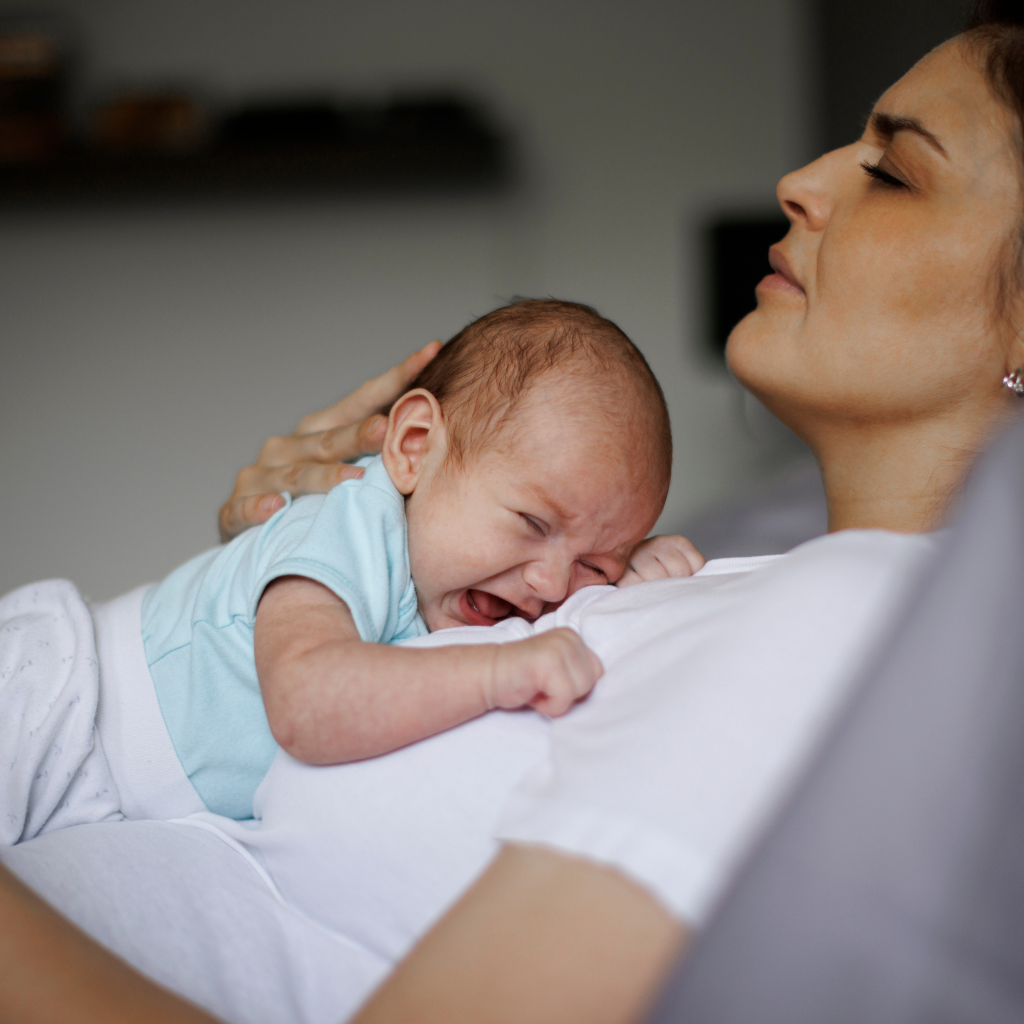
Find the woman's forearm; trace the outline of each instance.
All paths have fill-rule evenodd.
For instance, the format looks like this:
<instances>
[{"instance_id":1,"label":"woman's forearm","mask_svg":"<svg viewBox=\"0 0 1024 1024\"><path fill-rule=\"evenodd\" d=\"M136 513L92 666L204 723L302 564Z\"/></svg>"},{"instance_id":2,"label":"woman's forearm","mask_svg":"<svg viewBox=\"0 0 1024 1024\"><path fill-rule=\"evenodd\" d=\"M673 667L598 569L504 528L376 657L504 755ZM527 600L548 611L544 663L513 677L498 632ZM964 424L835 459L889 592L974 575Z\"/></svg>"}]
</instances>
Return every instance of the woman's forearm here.
<instances>
[{"instance_id":1,"label":"woman's forearm","mask_svg":"<svg viewBox=\"0 0 1024 1024\"><path fill-rule=\"evenodd\" d=\"M0 1021L27 1024L215 1024L213 1017L146 979L64 919L0 865Z\"/></svg>"},{"instance_id":2,"label":"woman's forearm","mask_svg":"<svg viewBox=\"0 0 1024 1024\"><path fill-rule=\"evenodd\" d=\"M657 994L669 968L689 940L689 932L648 893L613 870L537 847L506 846L483 876L410 953L363 1008L353 1024L433 1024L438 1021L455 1024L623 1024L640 1020Z\"/></svg>"}]
</instances>

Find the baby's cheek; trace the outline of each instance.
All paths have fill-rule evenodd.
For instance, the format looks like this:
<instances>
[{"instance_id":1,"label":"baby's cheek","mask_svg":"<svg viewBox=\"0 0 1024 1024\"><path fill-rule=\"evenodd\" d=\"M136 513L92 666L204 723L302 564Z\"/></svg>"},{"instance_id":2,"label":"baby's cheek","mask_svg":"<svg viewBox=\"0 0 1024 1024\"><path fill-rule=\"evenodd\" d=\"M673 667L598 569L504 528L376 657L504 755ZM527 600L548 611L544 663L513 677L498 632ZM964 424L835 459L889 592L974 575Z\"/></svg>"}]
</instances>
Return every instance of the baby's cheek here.
<instances>
[{"instance_id":1,"label":"baby's cheek","mask_svg":"<svg viewBox=\"0 0 1024 1024\"><path fill-rule=\"evenodd\" d=\"M456 626L464 625L464 623L450 621L448 617L444 616L437 608L429 606L425 608L421 606L420 613L430 633L447 628L452 628Z\"/></svg>"}]
</instances>

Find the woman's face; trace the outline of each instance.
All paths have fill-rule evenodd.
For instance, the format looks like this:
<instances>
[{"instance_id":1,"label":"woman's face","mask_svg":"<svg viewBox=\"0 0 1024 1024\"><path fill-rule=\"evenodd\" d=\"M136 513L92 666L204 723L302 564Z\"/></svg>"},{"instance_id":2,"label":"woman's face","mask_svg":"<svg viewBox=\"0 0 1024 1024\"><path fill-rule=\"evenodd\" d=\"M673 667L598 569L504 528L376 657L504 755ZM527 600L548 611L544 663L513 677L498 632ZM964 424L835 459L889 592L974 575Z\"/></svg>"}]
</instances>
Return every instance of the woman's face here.
<instances>
[{"instance_id":1,"label":"woman's face","mask_svg":"<svg viewBox=\"0 0 1024 1024\"><path fill-rule=\"evenodd\" d=\"M975 414L982 407L1003 409L1008 393L1001 383L1002 374L1024 362L1024 352L1010 325L1015 317L1016 279L1008 276L1007 302L1000 301L1000 270L1013 255L1012 243L1023 211L1014 115L993 97L981 70L954 39L930 54L880 98L863 138L783 178L777 192L791 226L786 238L769 252L774 271L757 287L758 307L733 330L726 350L730 367L742 383L811 443L824 426L845 422L876 423L918 417Z\"/></svg>"}]
</instances>

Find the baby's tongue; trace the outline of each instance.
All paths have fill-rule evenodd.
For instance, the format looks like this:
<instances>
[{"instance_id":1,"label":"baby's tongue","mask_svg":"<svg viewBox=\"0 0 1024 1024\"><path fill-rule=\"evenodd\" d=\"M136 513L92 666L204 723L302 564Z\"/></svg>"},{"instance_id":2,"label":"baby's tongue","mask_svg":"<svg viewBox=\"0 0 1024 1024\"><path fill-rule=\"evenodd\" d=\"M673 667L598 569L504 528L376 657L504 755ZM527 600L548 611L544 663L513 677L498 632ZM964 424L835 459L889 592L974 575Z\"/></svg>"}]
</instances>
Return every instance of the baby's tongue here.
<instances>
[{"instance_id":1,"label":"baby's tongue","mask_svg":"<svg viewBox=\"0 0 1024 1024\"><path fill-rule=\"evenodd\" d=\"M497 620L508 616L512 609L511 603L483 591L472 589L467 593L472 603L480 613L489 618Z\"/></svg>"}]
</instances>

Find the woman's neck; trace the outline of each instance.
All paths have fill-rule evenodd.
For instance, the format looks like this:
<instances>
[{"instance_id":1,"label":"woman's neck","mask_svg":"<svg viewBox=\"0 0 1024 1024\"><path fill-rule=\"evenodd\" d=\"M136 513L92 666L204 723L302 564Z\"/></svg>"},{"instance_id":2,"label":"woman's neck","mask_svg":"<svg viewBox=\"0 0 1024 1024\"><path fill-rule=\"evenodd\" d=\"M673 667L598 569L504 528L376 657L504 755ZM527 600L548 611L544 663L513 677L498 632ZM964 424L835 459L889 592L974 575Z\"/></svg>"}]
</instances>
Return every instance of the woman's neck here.
<instances>
[{"instance_id":1,"label":"woman's neck","mask_svg":"<svg viewBox=\"0 0 1024 1024\"><path fill-rule=\"evenodd\" d=\"M855 528L864 529L877 528L909 533L931 531L942 526L948 505L960 489L973 461L985 446L1002 419L985 421L975 417L947 417L937 421L910 421L899 424L848 424L822 433L813 447L821 469L828 505L828 531Z\"/></svg>"}]
</instances>

